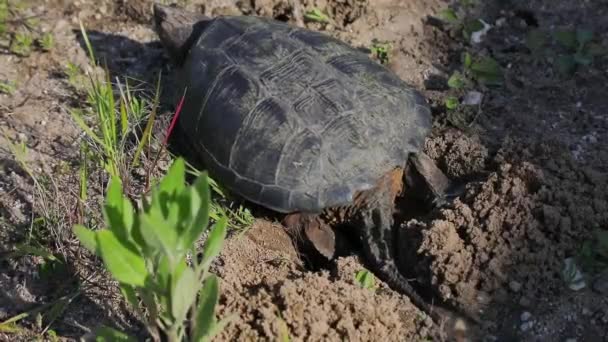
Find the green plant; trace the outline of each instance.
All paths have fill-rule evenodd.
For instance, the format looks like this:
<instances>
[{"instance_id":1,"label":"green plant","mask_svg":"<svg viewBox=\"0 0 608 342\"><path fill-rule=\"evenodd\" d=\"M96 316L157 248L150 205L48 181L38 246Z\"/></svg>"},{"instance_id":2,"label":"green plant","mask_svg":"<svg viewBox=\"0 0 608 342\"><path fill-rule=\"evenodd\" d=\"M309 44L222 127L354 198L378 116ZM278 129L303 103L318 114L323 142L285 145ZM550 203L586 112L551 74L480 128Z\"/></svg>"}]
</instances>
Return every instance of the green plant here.
<instances>
[{"instance_id":1,"label":"green plant","mask_svg":"<svg viewBox=\"0 0 608 342\"><path fill-rule=\"evenodd\" d=\"M48 51L52 50L52 49L54 45L54 35L53 37L52 33L45 33L39 40L40 46L41 46L43 50Z\"/></svg>"},{"instance_id":2,"label":"green plant","mask_svg":"<svg viewBox=\"0 0 608 342\"><path fill-rule=\"evenodd\" d=\"M463 6L463 9L460 14L456 10L449 8L443 10L439 12L439 17L455 35L461 34L465 40L468 41L470 40L473 33L484 29L484 23L479 19L470 19L467 12L473 4L467 6Z\"/></svg>"},{"instance_id":3,"label":"green plant","mask_svg":"<svg viewBox=\"0 0 608 342\"><path fill-rule=\"evenodd\" d=\"M551 61L558 72L564 75L571 75L581 66L590 66L596 58L606 54L608 50L599 43L595 42L595 36L592 30L580 29L573 30L566 30L562 29L554 31L552 35L553 41L560 47L561 53L550 47L550 37L543 29L533 29L527 32L525 43L535 59L540 60L545 58Z\"/></svg>"},{"instance_id":4,"label":"green plant","mask_svg":"<svg viewBox=\"0 0 608 342\"><path fill-rule=\"evenodd\" d=\"M449 78L447 83L450 88L457 89L461 89L467 86L468 85L468 81L464 75L460 72L458 71L454 71L454 73Z\"/></svg>"},{"instance_id":5,"label":"green plant","mask_svg":"<svg viewBox=\"0 0 608 342\"><path fill-rule=\"evenodd\" d=\"M358 284L363 288L368 289L374 289L376 286L374 274L367 270L359 270L355 275L355 279Z\"/></svg>"},{"instance_id":6,"label":"green plant","mask_svg":"<svg viewBox=\"0 0 608 342\"><path fill-rule=\"evenodd\" d=\"M376 39L373 39L372 42L371 50L373 55L382 63L380 64L387 64L389 61L389 57L390 51L392 47L390 43L385 41L380 41Z\"/></svg>"},{"instance_id":7,"label":"green plant","mask_svg":"<svg viewBox=\"0 0 608 342\"><path fill-rule=\"evenodd\" d=\"M16 89L16 86L14 82L10 81L0 81L0 93L4 93L10 95L12 95Z\"/></svg>"},{"instance_id":8,"label":"green plant","mask_svg":"<svg viewBox=\"0 0 608 342\"><path fill-rule=\"evenodd\" d=\"M28 56L32 51L34 47L39 47L43 51L48 51L53 44L52 36L49 33L45 34L39 29L40 21L36 15L26 14L24 12L29 2L23 1L16 1L0 0L0 49L21 56ZM34 46L33 42L39 42Z\"/></svg>"},{"instance_id":9,"label":"green plant","mask_svg":"<svg viewBox=\"0 0 608 342\"><path fill-rule=\"evenodd\" d=\"M499 63L491 57L487 56L472 57L468 52L464 52L462 56L462 61L465 73L473 77L479 83L489 86L498 86L503 84L503 72Z\"/></svg>"},{"instance_id":10,"label":"green plant","mask_svg":"<svg viewBox=\"0 0 608 342\"><path fill-rule=\"evenodd\" d=\"M308 21L315 22L324 23L328 23L330 22L330 18L318 8L313 8L312 10L308 11L304 14L304 19Z\"/></svg>"},{"instance_id":11,"label":"green plant","mask_svg":"<svg viewBox=\"0 0 608 342\"><path fill-rule=\"evenodd\" d=\"M566 49L566 53L558 56L556 60L556 68L563 74L571 74L580 66L587 66L591 64L595 57L603 55L606 51L600 44L592 43L594 39L594 34L592 31L583 29L577 29L576 31L564 30L559 30L554 33L554 37L559 44Z\"/></svg>"},{"instance_id":12,"label":"green plant","mask_svg":"<svg viewBox=\"0 0 608 342\"><path fill-rule=\"evenodd\" d=\"M577 254L576 258L579 262L584 270L594 273L599 272L608 267L608 231L598 229L593 232L593 237L583 242Z\"/></svg>"},{"instance_id":13,"label":"green plant","mask_svg":"<svg viewBox=\"0 0 608 342\"><path fill-rule=\"evenodd\" d=\"M15 34L13 42L11 46L11 52L19 55L26 56L30 54L32 46L34 40L31 34L22 32L20 32Z\"/></svg>"},{"instance_id":14,"label":"green plant","mask_svg":"<svg viewBox=\"0 0 608 342\"><path fill-rule=\"evenodd\" d=\"M158 185L153 189L149 200L145 200L141 211L135 212L130 200L123 195L119 177L112 177L108 190L103 210L107 229L94 231L79 225L74 226L74 232L83 245L102 259L105 266L119 283L122 294L146 324L150 335L158 342L162 332L169 342L181 341L186 337L192 341L204 341L212 337L227 321L216 322L215 309L219 294L217 277L209 272L210 265L220 251L226 235L226 218L222 217L209 231L201 259L192 258L192 267L188 265L187 256L194 250L196 242L209 226L210 193L207 175L203 173L191 186L185 186L185 162L180 158L174 162ZM109 328L105 328L97 334L108 338L120 333ZM142 300L144 310L140 307L138 297Z\"/></svg>"},{"instance_id":15,"label":"green plant","mask_svg":"<svg viewBox=\"0 0 608 342\"><path fill-rule=\"evenodd\" d=\"M449 96L445 99L444 103L447 109L450 110L456 109L459 106L460 102L457 97L453 96Z\"/></svg>"},{"instance_id":16,"label":"green plant","mask_svg":"<svg viewBox=\"0 0 608 342\"><path fill-rule=\"evenodd\" d=\"M160 76L157 85L155 99L153 105L143 137L137 146L136 151L130 163L126 145L127 139L134 128L137 127L143 115L144 104L142 100L135 98L131 93L127 85L126 92L121 88L119 82L120 96L117 100L115 96L113 86L109 78L109 73L106 68L104 81L91 75L88 91L88 103L92 109L94 121L94 125L88 125L81 110L75 109L70 111L74 120L92 141L91 143L94 147L103 157L102 162L104 169L112 176L126 180L129 170L138 163L140 154L144 147L150 140L151 129L154 122L160 94ZM95 60L94 52L84 28L81 23L80 28L91 60ZM68 77L71 79L79 74L71 62L68 66Z\"/></svg>"},{"instance_id":17,"label":"green plant","mask_svg":"<svg viewBox=\"0 0 608 342\"><path fill-rule=\"evenodd\" d=\"M254 217L250 210L240 205L235 210L224 209L225 205L220 204L218 200L213 200L210 205L210 218L216 221L221 217L228 217L230 226L243 232L254 223ZM216 181L209 177L209 183L213 193L217 195L222 202L229 201L230 196L225 189L216 182ZM192 165L186 162L187 170L188 174L192 175L195 177L201 177L202 172L193 167Z\"/></svg>"}]
</instances>

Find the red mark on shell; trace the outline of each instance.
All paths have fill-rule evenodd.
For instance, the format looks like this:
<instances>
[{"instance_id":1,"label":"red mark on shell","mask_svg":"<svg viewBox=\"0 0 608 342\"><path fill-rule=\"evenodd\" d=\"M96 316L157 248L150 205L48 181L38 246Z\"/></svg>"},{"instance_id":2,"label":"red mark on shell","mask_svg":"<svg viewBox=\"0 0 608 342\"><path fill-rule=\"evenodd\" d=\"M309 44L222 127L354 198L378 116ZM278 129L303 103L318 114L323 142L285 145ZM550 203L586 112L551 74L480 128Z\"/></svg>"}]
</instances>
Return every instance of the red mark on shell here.
<instances>
[{"instance_id":1,"label":"red mark on shell","mask_svg":"<svg viewBox=\"0 0 608 342\"><path fill-rule=\"evenodd\" d=\"M165 138L162 145L166 145L171 134L173 130L178 118L182 108L185 97L185 95L184 94L181 98L179 103L177 107L170 125L168 129L167 130Z\"/></svg>"}]
</instances>

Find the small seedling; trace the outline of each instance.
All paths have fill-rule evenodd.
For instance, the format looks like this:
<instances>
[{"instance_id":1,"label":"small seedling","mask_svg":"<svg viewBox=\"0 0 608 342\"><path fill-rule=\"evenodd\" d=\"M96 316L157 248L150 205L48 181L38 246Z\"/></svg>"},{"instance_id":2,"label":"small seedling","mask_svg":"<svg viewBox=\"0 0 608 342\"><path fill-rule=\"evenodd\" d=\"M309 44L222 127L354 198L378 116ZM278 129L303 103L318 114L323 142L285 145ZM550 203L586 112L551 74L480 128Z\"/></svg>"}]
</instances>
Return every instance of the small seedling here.
<instances>
[{"instance_id":1,"label":"small seedling","mask_svg":"<svg viewBox=\"0 0 608 342\"><path fill-rule=\"evenodd\" d=\"M226 324L228 320L216 321L215 310L219 294L219 281L208 269L220 252L226 235L226 217L222 218L209 230L201 260L193 258L190 266L186 257L194 251L196 243L209 226L209 213L210 195L208 178L205 172L190 187L185 184L185 162L179 157L145 202L141 211L135 211L132 203L123 193L120 179L113 176L109 185L103 210L107 228L95 231L80 225L74 226L74 232L83 245L102 259L105 266L119 283L123 296L145 323L152 338L158 342L162 331L167 341L174 342L186 340L199 341L211 339ZM132 338L120 332L106 327L96 332L98 336L116 340L115 338Z\"/></svg>"},{"instance_id":2,"label":"small seedling","mask_svg":"<svg viewBox=\"0 0 608 342\"><path fill-rule=\"evenodd\" d=\"M583 29L578 29L575 31L561 30L555 32L554 37L559 44L567 50L567 53L557 57L556 64L559 71L563 74L572 74L580 66L588 66L593 62L594 58L602 55L606 53L606 50L600 44L592 43L594 39L594 34L592 31Z\"/></svg>"},{"instance_id":3,"label":"small seedling","mask_svg":"<svg viewBox=\"0 0 608 342\"><path fill-rule=\"evenodd\" d=\"M465 71L475 78L480 83L490 86L494 86L501 85L503 81L503 76L502 69L497 61L488 56L483 56L474 58L466 51L462 56L462 60Z\"/></svg>"},{"instance_id":4,"label":"small seedling","mask_svg":"<svg viewBox=\"0 0 608 342\"><path fill-rule=\"evenodd\" d=\"M381 64L387 64L389 61L389 57L391 46L392 45L388 42L384 41L380 41L376 39L373 39L372 42L371 50L373 55L379 60Z\"/></svg>"},{"instance_id":5,"label":"small seedling","mask_svg":"<svg viewBox=\"0 0 608 342\"><path fill-rule=\"evenodd\" d=\"M311 22L325 23L329 23L330 22L330 18L319 9L315 8L306 12L304 15L304 19Z\"/></svg>"},{"instance_id":6,"label":"small seedling","mask_svg":"<svg viewBox=\"0 0 608 342\"><path fill-rule=\"evenodd\" d=\"M9 94L7 95L12 95L16 89L16 86L14 82L10 81L0 81L0 93Z\"/></svg>"},{"instance_id":7,"label":"small seedling","mask_svg":"<svg viewBox=\"0 0 608 342\"><path fill-rule=\"evenodd\" d=\"M526 36L526 45L535 58L545 57L549 59L560 73L564 75L572 75L580 66L588 66L592 64L595 58L606 54L608 50L598 43L594 42L595 38L593 31L584 29L568 30L556 30L552 35L554 41L562 49L563 53L558 53L549 47L550 39L549 34L539 29L535 29L528 32Z\"/></svg>"},{"instance_id":8,"label":"small seedling","mask_svg":"<svg viewBox=\"0 0 608 342\"><path fill-rule=\"evenodd\" d=\"M466 14L466 10L471 6L463 6L465 12L460 15L453 9L449 8L442 10L439 14L440 19L446 23L448 28L455 34L462 34L462 35L466 41L470 40L473 33L481 30L485 27L483 23L480 19L468 19Z\"/></svg>"},{"instance_id":9,"label":"small seedling","mask_svg":"<svg viewBox=\"0 0 608 342\"><path fill-rule=\"evenodd\" d=\"M20 32L15 35L14 41L11 47L11 52L22 56L26 56L30 54L32 45L34 40L31 34Z\"/></svg>"},{"instance_id":10,"label":"small seedling","mask_svg":"<svg viewBox=\"0 0 608 342\"><path fill-rule=\"evenodd\" d=\"M361 270L356 273L355 278L356 282L363 288L368 289L374 289L376 286L374 274L367 270Z\"/></svg>"},{"instance_id":11,"label":"small seedling","mask_svg":"<svg viewBox=\"0 0 608 342\"><path fill-rule=\"evenodd\" d=\"M453 96L448 96L445 100L445 105L448 110L452 110L458 108L458 107L460 103L457 97Z\"/></svg>"},{"instance_id":12,"label":"small seedling","mask_svg":"<svg viewBox=\"0 0 608 342\"><path fill-rule=\"evenodd\" d=\"M54 45L54 36L51 34L53 33L46 33L40 38L39 43L43 50L48 51L52 50L52 49Z\"/></svg>"},{"instance_id":13,"label":"small seedling","mask_svg":"<svg viewBox=\"0 0 608 342\"><path fill-rule=\"evenodd\" d=\"M594 232L592 239L584 241L576 257L583 269L592 273L596 273L608 267L608 231L599 229Z\"/></svg>"},{"instance_id":14,"label":"small seedling","mask_svg":"<svg viewBox=\"0 0 608 342\"><path fill-rule=\"evenodd\" d=\"M455 89L461 89L467 86L467 80L463 74L458 71L455 71L450 77L447 82L449 87Z\"/></svg>"}]
</instances>

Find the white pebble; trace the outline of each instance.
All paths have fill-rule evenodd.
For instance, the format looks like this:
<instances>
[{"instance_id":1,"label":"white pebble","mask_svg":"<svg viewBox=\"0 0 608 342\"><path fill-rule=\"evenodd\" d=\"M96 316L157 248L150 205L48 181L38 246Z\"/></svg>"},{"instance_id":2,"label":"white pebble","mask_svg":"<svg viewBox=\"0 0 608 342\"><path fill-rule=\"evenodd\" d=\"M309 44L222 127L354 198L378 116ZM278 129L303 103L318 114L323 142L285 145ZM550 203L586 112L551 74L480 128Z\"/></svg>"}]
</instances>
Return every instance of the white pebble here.
<instances>
[{"instance_id":1,"label":"white pebble","mask_svg":"<svg viewBox=\"0 0 608 342\"><path fill-rule=\"evenodd\" d=\"M532 316L530 312L526 311L525 311L521 314L520 318L522 322L524 322L528 321L531 317Z\"/></svg>"},{"instance_id":2,"label":"white pebble","mask_svg":"<svg viewBox=\"0 0 608 342\"><path fill-rule=\"evenodd\" d=\"M509 281L509 286L512 291L514 292L518 292L520 291L522 286L521 283L518 282L514 280L510 282Z\"/></svg>"}]
</instances>

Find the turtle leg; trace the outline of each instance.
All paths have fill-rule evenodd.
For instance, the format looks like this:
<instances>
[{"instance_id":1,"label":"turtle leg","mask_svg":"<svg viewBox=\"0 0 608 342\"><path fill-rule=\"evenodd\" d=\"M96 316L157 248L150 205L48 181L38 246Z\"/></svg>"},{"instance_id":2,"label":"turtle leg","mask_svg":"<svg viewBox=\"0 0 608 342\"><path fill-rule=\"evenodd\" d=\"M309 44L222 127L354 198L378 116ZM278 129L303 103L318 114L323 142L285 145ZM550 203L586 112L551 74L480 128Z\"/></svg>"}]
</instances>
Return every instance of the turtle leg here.
<instances>
[{"instance_id":1,"label":"turtle leg","mask_svg":"<svg viewBox=\"0 0 608 342\"><path fill-rule=\"evenodd\" d=\"M303 231L307 238L318 252L328 259L332 259L336 249L336 237L332 227L317 214L301 213L294 213L286 216L283 220L283 224L288 227L289 231L298 238Z\"/></svg>"},{"instance_id":2,"label":"turtle leg","mask_svg":"<svg viewBox=\"0 0 608 342\"><path fill-rule=\"evenodd\" d=\"M455 182L451 182L437 166L433 160L424 153L415 153L410 155L405 172L405 186L408 188L407 193L417 197L431 206L438 207L445 205L451 200L461 195L464 191L464 186Z\"/></svg>"},{"instance_id":3,"label":"turtle leg","mask_svg":"<svg viewBox=\"0 0 608 342\"><path fill-rule=\"evenodd\" d=\"M372 271L392 288L408 296L414 305L427 313L438 323L444 318L437 310L433 310L416 292L405 277L399 272L395 262L393 241L394 241L393 231L395 198L402 191L403 179L403 169L397 169L390 172L382 178L375 188L359 194L355 200L360 218L359 226L364 255Z\"/></svg>"}]
</instances>

